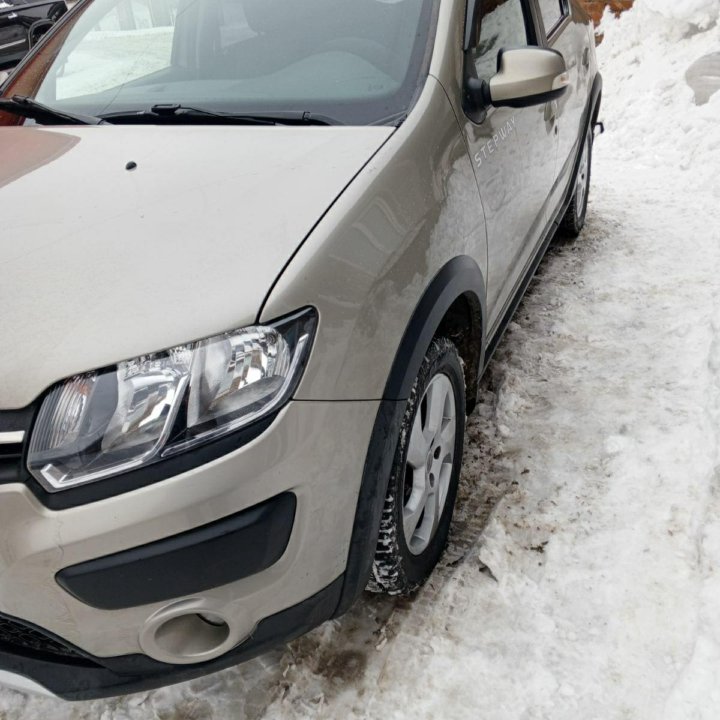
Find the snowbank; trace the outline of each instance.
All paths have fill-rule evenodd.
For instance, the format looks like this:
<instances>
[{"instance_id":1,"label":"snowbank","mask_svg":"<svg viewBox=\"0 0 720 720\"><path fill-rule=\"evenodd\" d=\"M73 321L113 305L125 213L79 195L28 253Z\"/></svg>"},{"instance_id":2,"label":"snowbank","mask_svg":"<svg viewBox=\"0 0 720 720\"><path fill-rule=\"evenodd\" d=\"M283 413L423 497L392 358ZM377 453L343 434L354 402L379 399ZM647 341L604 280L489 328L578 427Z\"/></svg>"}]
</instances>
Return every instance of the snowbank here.
<instances>
[{"instance_id":1,"label":"snowbank","mask_svg":"<svg viewBox=\"0 0 720 720\"><path fill-rule=\"evenodd\" d=\"M647 11L653 12L673 21L682 23L686 25L695 25L702 29L706 29L716 22L720 16L720 6L716 0L645 0L639 4L640 13Z\"/></svg>"},{"instance_id":2,"label":"snowbank","mask_svg":"<svg viewBox=\"0 0 720 720\"><path fill-rule=\"evenodd\" d=\"M638 167L650 168L662 173L677 169L683 170L682 184L695 190L707 186L720 199L720 175L716 161L720 153L720 93L716 93L706 105L695 106L693 91L684 79L688 68L700 58L720 48L720 0L638 0L633 8L617 19L607 10L599 29L605 36L598 53L605 84L603 117L609 130L614 158L633 162Z\"/></svg>"}]
</instances>

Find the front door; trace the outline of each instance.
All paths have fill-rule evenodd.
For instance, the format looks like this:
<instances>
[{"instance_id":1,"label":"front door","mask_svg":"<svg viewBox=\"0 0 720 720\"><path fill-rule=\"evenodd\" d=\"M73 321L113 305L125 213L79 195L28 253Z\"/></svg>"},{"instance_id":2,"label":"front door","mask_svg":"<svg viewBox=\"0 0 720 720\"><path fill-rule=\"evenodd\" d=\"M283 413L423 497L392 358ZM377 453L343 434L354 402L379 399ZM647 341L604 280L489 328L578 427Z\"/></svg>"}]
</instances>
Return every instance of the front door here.
<instances>
[{"instance_id":1,"label":"front door","mask_svg":"<svg viewBox=\"0 0 720 720\"><path fill-rule=\"evenodd\" d=\"M472 158L487 221L488 254L487 302L490 334L495 331L534 252L546 225L546 205L554 180L557 147L556 120L549 103L528 108L489 108L485 120L478 124L466 118L464 122L466 137ZM489 80L496 73L498 52L502 49L536 44L536 26L527 0L489 0L483 4L477 45L471 51L479 79Z\"/></svg>"}]
</instances>

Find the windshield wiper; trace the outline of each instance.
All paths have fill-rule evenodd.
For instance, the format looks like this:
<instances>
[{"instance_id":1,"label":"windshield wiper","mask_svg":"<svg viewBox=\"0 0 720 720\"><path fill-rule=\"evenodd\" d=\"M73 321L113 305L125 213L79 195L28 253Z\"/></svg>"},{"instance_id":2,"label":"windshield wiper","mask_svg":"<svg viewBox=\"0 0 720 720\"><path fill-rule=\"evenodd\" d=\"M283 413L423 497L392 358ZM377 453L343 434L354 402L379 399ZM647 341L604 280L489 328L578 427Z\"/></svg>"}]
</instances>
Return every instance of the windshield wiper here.
<instances>
[{"instance_id":1,"label":"windshield wiper","mask_svg":"<svg viewBox=\"0 0 720 720\"><path fill-rule=\"evenodd\" d=\"M24 96L15 95L10 98L0 98L0 110L33 120L44 125L95 125L104 123L101 118L64 112L50 107Z\"/></svg>"},{"instance_id":2,"label":"windshield wiper","mask_svg":"<svg viewBox=\"0 0 720 720\"><path fill-rule=\"evenodd\" d=\"M146 110L109 113L99 116L106 122L117 124L174 123L181 124L238 124L271 126L278 125L341 125L339 121L329 117L301 111L284 111L276 113L225 113L177 104L156 104Z\"/></svg>"}]
</instances>

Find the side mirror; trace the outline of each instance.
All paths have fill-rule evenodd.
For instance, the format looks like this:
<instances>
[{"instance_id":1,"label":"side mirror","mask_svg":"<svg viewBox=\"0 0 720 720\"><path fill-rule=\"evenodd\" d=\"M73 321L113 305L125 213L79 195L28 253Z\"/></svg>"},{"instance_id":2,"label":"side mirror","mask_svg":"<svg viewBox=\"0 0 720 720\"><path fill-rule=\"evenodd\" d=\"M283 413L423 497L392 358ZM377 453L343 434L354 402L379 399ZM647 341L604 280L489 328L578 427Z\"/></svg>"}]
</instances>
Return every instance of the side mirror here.
<instances>
[{"instance_id":1,"label":"side mirror","mask_svg":"<svg viewBox=\"0 0 720 720\"><path fill-rule=\"evenodd\" d=\"M565 61L561 53L551 49L535 47L526 47L514 49L500 50L498 57L498 71L485 86L486 102L496 107L505 106L519 108L542 104L558 98L566 91L570 81Z\"/></svg>"}]
</instances>

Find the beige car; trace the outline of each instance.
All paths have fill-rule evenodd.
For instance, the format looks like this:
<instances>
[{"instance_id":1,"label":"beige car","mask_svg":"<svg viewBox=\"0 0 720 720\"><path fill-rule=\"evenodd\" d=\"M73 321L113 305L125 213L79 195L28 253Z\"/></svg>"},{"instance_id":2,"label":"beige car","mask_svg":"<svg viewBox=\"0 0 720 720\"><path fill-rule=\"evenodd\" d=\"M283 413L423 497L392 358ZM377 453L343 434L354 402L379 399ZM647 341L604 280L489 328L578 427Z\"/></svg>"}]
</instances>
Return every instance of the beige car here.
<instances>
[{"instance_id":1,"label":"beige car","mask_svg":"<svg viewBox=\"0 0 720 720\"><path fill-rule=\"evenodd\" d=\"M554 233L579 234L585 220L592 144L602 94L591 23L579 6L559 0L80 0L2 85L0 101L0 638L0 682L82 700L175 683L236 664L346 611L364 589L410 594L425 581L444 550L455 503L467 415L475 405L479 378Z\"/></svg>"}]
</instances>

